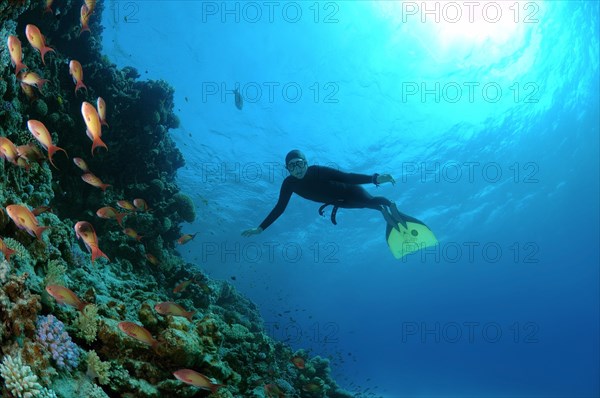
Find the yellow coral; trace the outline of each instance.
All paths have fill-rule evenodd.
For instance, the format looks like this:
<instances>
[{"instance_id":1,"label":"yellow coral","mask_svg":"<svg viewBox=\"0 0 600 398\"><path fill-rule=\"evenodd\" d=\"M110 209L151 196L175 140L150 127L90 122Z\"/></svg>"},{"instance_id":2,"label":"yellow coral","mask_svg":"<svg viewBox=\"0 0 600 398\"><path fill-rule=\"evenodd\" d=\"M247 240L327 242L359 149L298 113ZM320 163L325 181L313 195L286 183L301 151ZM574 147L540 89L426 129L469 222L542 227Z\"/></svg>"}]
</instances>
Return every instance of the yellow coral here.
<instances>
[{"instance_id":1,"label":"yellow coral","mask_svg":"<svg viewBox=\"0 0 600 398\"><path fill-rule=\"evenodd\" d=\"M87 355L87 375L93 379L98 377L98 384L105 385L109 383L109 376L110 362L102 362L97 354L94 350L90 350Z\"/></svg>"},{"instance_id":2,"label":"yellow coral","mask_svg":"<svg viewBox=\"0 0 600 398\"><path fill-rule=\"evenodd\" d=\"M93 304L90 304L85 307L81 313L79 313L78 318L75 323L78 329L77 334L80 338L84 339L89 343L93 342L96 338L97 331L98 327L98 318L97 316L98 310L97 306Z\"/></svg>"},{"instance_id":3,"label":"yellow coral","mask_svg":"<svg viewBox=\"0 0 600 398\"><path fill-rule=\"evenodd\" d=\"M47 271L44 281L44 285L60 285L68 287L66 283L65 275L66 275L67 268L62 260L52 260L48 262Z\"/></svg>"}]
</instances>

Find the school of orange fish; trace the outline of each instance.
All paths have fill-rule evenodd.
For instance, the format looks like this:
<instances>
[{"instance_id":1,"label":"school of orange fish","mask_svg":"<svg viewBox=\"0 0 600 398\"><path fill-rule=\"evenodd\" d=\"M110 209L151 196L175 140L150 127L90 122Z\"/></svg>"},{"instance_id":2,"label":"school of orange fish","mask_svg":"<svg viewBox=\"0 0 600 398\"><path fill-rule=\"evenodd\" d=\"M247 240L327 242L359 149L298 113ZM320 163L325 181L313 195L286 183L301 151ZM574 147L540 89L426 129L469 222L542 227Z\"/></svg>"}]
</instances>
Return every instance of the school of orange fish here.
<instances>
[{"instance_id":1,"label":"school of orange fish","mask_svg":"<svg viewBox=\"0 0 600 398\"><path fill-rule=\"evenodd\" d=\"M40 76L23 63L21 42L16 35L9 35L7 44L15 74L25 95L31 99L35 96L33 86L41 93L44 86L48 81ZM92 142L91 155L97 147L109 148L102 140L102 126L109 127L106 118L107 108L104 100L98 96L95 107L87 101L82 101L81 112L86 128L86 133ZM45 159L44 154L32 143L18 146L5 137L0 137L0 158L29 171L32 162L42 163ZM17 227L41 241L43 232L50 227L40 225L36 217L51 208L44 206L31 210L25 204L13 204L6 206L5 211ZM132 203L126 200L117 201L117 206L127 211L122 213L111 207L103 207L97 210L96 215L101 218L116 220L121 228L124 217L135 212L147 212L152 211L144 199L136 198ZM63 151L68 158L67 152L53 143L50 133L42 121L36 120L27 120L27 128L38 142L47 152L48 161L56 169L52 156L58 151ZM74 227L77 238L82 240L91 255L92 264L100 257L110 260L100 249L98 239L92 224L86 221L78 221ZM89 303L82 302L73 291L64 286L56 285L47 285L46 290L58 303L71 306L82 312ZM175 377L185 383L214 392L223 385L214 383L207 377L191 369L182 369L172 373ZM122 332L155 349L161 344L143 327L131 322L121 322L117 325ZM44 66L46 53L55 53L55 49L47 46L45 38L36 25L28 24L25 30L26 37L31 46L39 52ZM91 172L83 158L75 157L72 162L83 171L82 180L104 192L111 185L105 183ZM196 311L188 311L174 302L157 303L154 308L158 314L186 317L190 322ZM97 0L85 0L80 12L80 34L86 31L91 33L88 22L94 11ZM84 82L82 65L76 60L70 60L69 65L69 72L75 84L75 96L80 89L88 90ZM0 239L0 250L8 262L15 252ZM139 242L143 238L133 228L124 228L123 233ZM182 293L194 280L185 280L172 289L174 293ZM193 239L196 234L184 234L177 241L181 246ZM145 258L155 266L159 265L159 260L149 252ZM45 12L54 14L51 7L54 0L46 0Z\"/></svg>"}]
</instances>

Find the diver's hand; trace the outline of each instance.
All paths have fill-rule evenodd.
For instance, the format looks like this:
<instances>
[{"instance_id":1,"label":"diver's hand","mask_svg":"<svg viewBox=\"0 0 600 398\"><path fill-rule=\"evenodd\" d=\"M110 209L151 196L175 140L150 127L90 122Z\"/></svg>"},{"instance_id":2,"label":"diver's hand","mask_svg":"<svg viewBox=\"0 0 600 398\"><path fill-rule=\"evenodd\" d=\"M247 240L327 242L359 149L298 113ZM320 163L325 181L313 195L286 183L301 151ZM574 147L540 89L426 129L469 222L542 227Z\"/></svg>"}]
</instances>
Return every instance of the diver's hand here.
<instances>
[{"instance_id":1,"label":"diver's hand","mask_svg":"<svg viewBox=\"0 0 600 398\"><path fill-rule=\"evenodd\" d=\"M261 227L257 227L259 228L254 228L246 230L242 232L242 236L247 237L254 235L260 234L263 230Z\"/></svg>"},{"instance_id":2,"label":"diver's hand","mask_svg":"<svg viewBox=\"0 0 600 398\"><path fill-rule=\"evenodd\" d=\"M389 174L381 174L377 176L376 183L379 184L390 182L391 182L393 186L395 183L395 179Z\"/></svg>"}]
</instances>

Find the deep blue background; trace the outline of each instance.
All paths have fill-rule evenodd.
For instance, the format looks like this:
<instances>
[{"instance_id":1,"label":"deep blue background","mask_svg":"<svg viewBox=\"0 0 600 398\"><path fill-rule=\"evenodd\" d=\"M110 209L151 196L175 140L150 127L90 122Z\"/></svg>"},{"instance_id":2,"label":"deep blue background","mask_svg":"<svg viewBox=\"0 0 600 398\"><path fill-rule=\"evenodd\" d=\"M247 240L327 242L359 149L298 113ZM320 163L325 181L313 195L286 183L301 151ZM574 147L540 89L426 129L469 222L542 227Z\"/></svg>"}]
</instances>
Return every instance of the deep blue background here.
<instances>
[{"instance_id":1,"label":"deep blue background","mask_svg":"<svg viewBox=\"0 0 600 398\"><path fill-rule=\"evenodd\" d=\"M341 385L358 392L368 388L380 396L599 396L599 252L598 3L568 1L502 3L502 19L490 24L476 9L474 22L444 23L455 15L446 3L439 3L440 22L422 13L419 3L369 2L276 3L272 19L265 3L173 1L110 1L103 16L105 52L118 66L135 65L145 78L165 79L176 88L176 110L183 124L173 134L188 163L180 173L180 184L197 204L198 220L183 230L200 233L181 253L215 278L227 279L260 306L270 335L332 358L332 369ZM293 198L284 215L263 234L244 240L241 231L258 225L274 205L283 178L282 159L291 148L302 148L311 163L328 164L346 171L394 174L398 183L368 190L396 200L403 211L425 221L441 240L439 248L395 261L385 244L383 218L372 210L339 210L337 227L317 215L318 204ZM242 111L236 110L230 90L238 85L246 100ZM476 87L470 99L468 86Z\"/></svg>"}]
</instances>

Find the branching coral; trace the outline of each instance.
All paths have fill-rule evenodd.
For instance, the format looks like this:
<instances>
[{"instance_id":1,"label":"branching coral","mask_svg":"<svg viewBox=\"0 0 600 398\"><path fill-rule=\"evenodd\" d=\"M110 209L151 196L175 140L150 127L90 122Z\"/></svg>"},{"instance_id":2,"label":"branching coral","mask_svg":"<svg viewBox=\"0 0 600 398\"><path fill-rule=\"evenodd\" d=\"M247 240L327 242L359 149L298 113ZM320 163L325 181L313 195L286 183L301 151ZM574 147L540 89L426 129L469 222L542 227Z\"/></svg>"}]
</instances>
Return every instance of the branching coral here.
<instances>
[{"instance_id":1,"label":"branching coral","mask_svg":"<svg viewBox=\"0 0 600 398\"><path fill-rule=\"evenodd\" d=\"M16 251L15 255L19 258L23 259L27 262L31 262L31 256L28 250L18 241L12 238L8 237L3 239L6 245L10 248Z\"/></svg>"},{"instance_id":2,"label":"branching coral","mask_svg":"<svg viewBox=\"0 0 600 398\"><path fill-rule=\"evenodd\" d=\"M44 279L44 283L47 287L47 285L56 285L67 286L65 277L67 269L64 260L51 260L48 262L46 275Z\"/></svg>"},{"instance_id":3,"label":"branching coral","mask_svg":"<svg viewBox=\"0 0 600 398\"><path fill-rule=\"evenodd\" d=\"M54 392L43 387L38 382L38 378L33 372L30 367L24 364L19 356L14 357L7 355L0 366L0 375L4 380L4 384L13 396L19 398L57 398Z\"/></svg>"},{"instance_id":4,"label":"branching coral","mask_svg":"<svg viewBox=\"0 0 600 398\"><path fill-rule=\"evenodd\" d=\"M38 340L42 346L51 352L53 358L59 368L71 369L77 367L78 363L79 349L72 341L70 337L64 329L64 324L52 315L47 316L42 316L38 318L37 327L37 336Z\"/></svg>"},{"instance_id":5,"label":"branching coral","mask_svg":"<svg viewBox=\"0 0 600 398\"><path fill-rule=\"evenodd\" d=\"M79 313L78 318L76 322L76 326L78 329L77 335L82 338L89 343L93 342L96 338L97 331L98 327L98 310L97 306L93 304L89 304L83 309L82 313Z\"/></svg>"},{"instance_id":6,"label":"branching coral","mask_svg":"<svg viewBox=\"0 0 600 398\"><path fill-rule=\"evenodd\" d=\"M11 270L11 268L9 262L4 259L0 259L0 284L4 284L8 279L8 276Z\"/></svg>"},{"instance_id":7,"label":"branching coral","mask_svg":"<svg viewBox=\"0 0 600 398\"><path fill-rule=\"evenodd\" d=\"M97 378L99 384L105 385L109 383L109 372L110 366L109 362L102 362L99 357L95 351L91 350L87 355L87 375L93 379Z\"/></svg>"}]
</instances>

